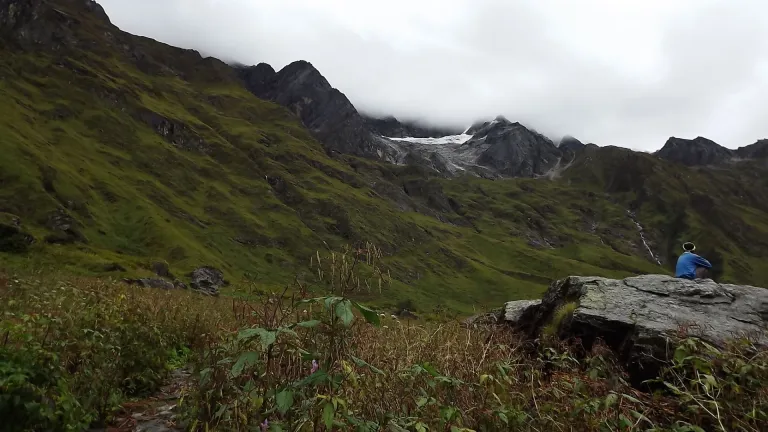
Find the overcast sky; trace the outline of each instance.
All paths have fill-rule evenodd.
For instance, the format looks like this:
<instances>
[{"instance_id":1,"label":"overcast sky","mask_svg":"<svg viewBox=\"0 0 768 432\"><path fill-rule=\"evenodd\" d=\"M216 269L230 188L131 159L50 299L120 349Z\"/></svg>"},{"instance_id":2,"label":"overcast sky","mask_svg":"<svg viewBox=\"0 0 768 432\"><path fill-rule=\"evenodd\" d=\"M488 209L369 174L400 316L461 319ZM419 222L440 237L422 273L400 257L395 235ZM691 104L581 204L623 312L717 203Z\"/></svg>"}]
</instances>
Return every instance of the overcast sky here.
<instances>
[{"instance_id":1,"label":"overcast sky","mask_svg":"<svg viewBox=\"0 0 768 432\"><path fill-rule=\"evenodd\" d=\"M311 61L332 84L346 94L359 110L458 125L502 114L554 137L570 134L586 142L648 150L659 149L669 136L691 138L702 135L733 149L768 137L768 1L756 0L99 0L115 24L127 31L231 61L252 64L266 62L278 69L297 59Z\"/></svg>"}]
</instances>

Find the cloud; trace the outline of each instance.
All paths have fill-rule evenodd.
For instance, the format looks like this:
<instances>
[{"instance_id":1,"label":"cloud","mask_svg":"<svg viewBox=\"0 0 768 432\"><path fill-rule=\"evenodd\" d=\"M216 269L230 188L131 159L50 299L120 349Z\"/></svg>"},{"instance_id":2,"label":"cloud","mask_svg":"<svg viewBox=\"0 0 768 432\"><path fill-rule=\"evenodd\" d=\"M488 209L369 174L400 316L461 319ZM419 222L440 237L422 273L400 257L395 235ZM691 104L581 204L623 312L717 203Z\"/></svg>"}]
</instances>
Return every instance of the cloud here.
<instances>
[{"instance_id":1,"label":"cloud","mask_svg":"<svg viewBox=\"0 0 768 432\"><path fill-rule=\"evenodd\" d=\"M525 123L553 137L571 134L586 142L655 151L671 136L692 138L701 134L733 149L768 136L768 28L768 4L753 0L464 0L100 0L115 24L128 31L231 61L252 64L266 61L278 69L299 58L311 62L362 111L461 126L500 114Z\"/></svg>"}]
</instances>

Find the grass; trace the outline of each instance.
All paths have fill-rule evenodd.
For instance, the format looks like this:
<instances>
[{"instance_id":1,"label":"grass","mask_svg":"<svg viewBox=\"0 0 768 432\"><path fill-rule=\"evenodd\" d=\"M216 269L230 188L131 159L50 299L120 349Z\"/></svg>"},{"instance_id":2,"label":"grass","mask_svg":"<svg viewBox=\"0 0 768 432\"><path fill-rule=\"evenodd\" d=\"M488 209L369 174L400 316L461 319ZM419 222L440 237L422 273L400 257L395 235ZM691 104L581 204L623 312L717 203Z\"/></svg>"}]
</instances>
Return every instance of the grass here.
<instances>
[{"instance_id":1,"label":"grass","mask_svg":"<svg viewBox=\"0 0 768 432\"><path fill-rule=\"evenodd\" d=\"M179 404L177 421L193 431L271 430L406 430L410 431L581 430L676 431L731 430L759 431L768 419L768 352L742 341L720 350L692 339L683 341L659 379L664 390L651 395L628 386L625 373L610 351L599 344L588 354L555 339L536 347L504 328L465 328L457 321L430 322L393 319L348 299L361 286L382 284L385 293L390 279L381 267L381 254L372 248L317 255L312 265L319 277L298 285L292 293L252 293L249 301L204 297L189 292L135 289L103 279L75 278L57 274L0 275L0 311L4 317L0 334L0 412L6 420L0 430L82 430L90 425L109 424L127 401L153 393L173 368L188 366L194 375ZM557 319L566 319L571 307L558 310Z\"/></svg>"},{"instance_id":2,"label":"grass","mask_svg":"<svg viewBox=\"0 0 768 432\"><path fill-rule=\"evenodd\" d=\"M550 323L545 326L542 330L542 335L553 338L558 337L563 325L570 319L575 311L578 307L578 303L574 302L568 302L556 309Z\"/></svg>"}]
</instances>

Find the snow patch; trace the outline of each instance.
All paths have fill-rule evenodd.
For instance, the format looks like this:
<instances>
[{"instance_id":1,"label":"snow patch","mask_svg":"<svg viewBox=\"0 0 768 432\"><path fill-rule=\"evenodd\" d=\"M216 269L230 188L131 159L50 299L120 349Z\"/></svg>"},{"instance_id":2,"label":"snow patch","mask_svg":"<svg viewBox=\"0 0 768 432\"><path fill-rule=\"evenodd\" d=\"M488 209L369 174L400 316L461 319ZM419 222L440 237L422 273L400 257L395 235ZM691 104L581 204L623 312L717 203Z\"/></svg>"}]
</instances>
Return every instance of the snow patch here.
<instances>
[{"instance_id":1,"label":"snow patch","mask_svg":"<svg viewBox=\"0 0 768 432\"><path fill-rule=\"evenodd\" d=\"M388 137L387 139L394 141L408 142L413 143L427 145L435 145L458 144L463 144L471 139L474 136L466 134L462 134L458 135L454 135L437 138L417 138L413 137L397 138Z\"/></svg>"}]
</instances>

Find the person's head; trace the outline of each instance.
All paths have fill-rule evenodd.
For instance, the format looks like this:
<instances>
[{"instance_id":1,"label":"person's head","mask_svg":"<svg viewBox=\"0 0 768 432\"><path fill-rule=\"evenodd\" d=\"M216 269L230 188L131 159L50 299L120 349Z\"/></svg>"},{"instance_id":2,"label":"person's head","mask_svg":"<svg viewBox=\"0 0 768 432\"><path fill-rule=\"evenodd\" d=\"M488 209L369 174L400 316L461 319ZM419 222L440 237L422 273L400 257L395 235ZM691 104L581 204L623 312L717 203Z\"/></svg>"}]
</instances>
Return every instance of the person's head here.
<instances>
[{"instance_id":1,"label":"person's head","mask_svg":"<svg viewBox=\"0 0 768 432\"><path fill-rule=\"evenodd\" d=\"M683 244L683 248L685 252L693 252L696 248L696 246L691 242L687 242Z\"/></svg>"}]
</instances>

